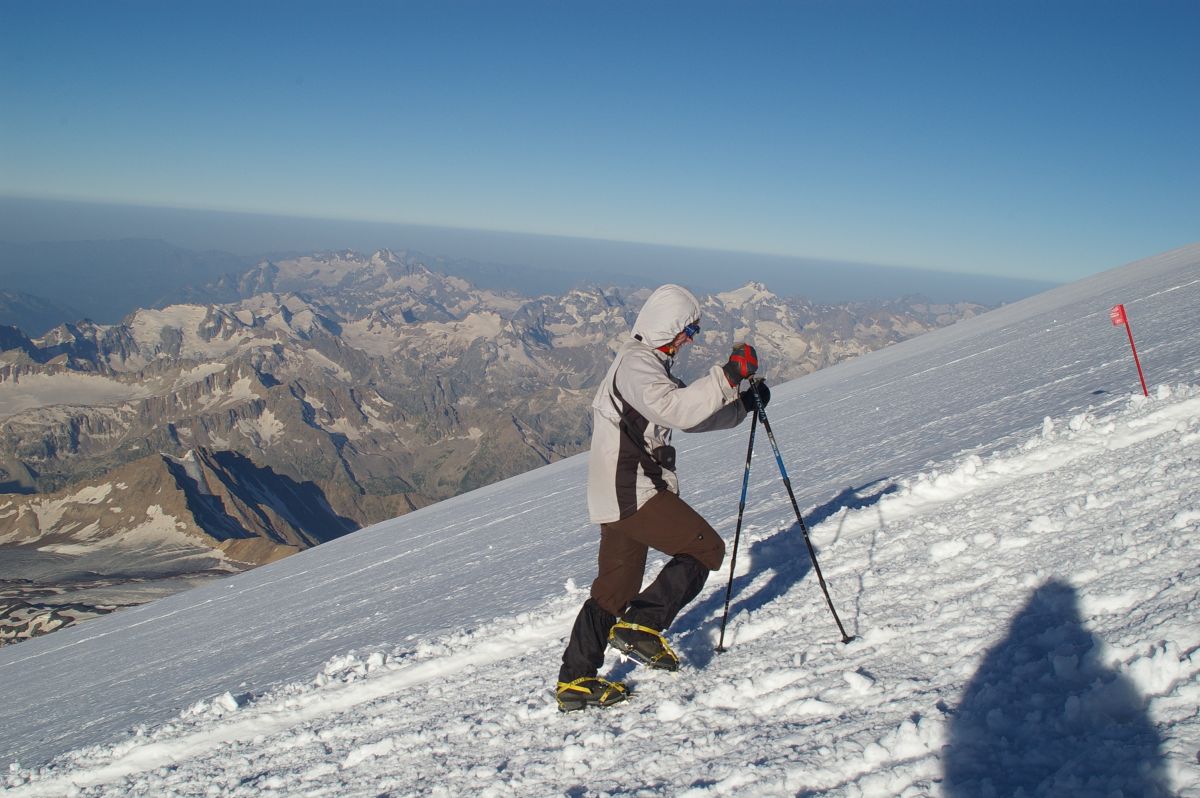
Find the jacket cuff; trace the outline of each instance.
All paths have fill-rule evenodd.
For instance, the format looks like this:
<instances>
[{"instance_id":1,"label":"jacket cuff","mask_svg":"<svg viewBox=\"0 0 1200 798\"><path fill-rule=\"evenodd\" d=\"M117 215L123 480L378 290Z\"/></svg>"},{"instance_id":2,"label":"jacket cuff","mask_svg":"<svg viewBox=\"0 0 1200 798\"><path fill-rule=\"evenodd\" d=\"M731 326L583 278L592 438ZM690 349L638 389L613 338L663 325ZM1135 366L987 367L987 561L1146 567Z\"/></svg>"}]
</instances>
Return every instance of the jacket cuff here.
<instances>
[{"instance_id":1,"label":"jacket cuff","mask_svg":"<svg viewBox=\"0 0 1200 798\"><path fill-rule=\"evenodd\" d=\"M731 386L727 376L722 366L714 365L710 370L710 375L719 387L726 404L731 402L736 399L740 398L740 392L737 386Z\"/></svg>"}]
</instances>

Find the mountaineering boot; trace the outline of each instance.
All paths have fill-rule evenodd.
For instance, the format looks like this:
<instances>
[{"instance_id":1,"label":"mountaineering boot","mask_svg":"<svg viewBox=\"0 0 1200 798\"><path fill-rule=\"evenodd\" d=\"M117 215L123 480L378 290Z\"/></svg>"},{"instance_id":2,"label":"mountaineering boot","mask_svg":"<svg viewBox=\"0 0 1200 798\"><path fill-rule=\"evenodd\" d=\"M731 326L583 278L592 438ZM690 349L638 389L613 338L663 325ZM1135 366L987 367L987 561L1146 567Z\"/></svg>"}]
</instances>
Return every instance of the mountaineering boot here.
<instances>
[{"instance_id":1,"label":"mountaineering boot","mask_svg":"<svg viewBox=\"0 0 1200 798\"><path fill-rule=\"evenodd\" d=\"M618 621L610 630L608 644L621 653L648 667L670 671L677 671L679 666L678 656L674 653L660 632L652 628L625 621Z\"/></svg>"},{"instance_id":2,"label":"mountaineering boot","mask_svg":"<svg viewBox=\"0 0 1200 798\"><path fill-rule=\"evenodd\" d=\"M610 681L597 677L583 677L569 682L558 682L556 696L560 711L567 712L585 709L588 706L606 707L626 700L630 694L623 683Z\"/></svg>"}]
</instances>

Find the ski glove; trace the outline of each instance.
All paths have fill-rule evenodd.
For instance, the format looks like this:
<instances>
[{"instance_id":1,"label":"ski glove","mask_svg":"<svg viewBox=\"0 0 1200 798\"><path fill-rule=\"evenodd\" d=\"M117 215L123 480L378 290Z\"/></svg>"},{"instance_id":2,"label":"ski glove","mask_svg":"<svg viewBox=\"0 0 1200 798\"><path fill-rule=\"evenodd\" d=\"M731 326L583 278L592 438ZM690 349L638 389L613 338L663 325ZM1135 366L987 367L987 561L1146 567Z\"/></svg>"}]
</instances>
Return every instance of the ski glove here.
<instances>
[{"instance_id":1,"label":"ski glove","mask_svg":"<svg viewBox=\"0 0 1200 798\"><path fill-rule=\"evenodd\" d=\"M746 409L747 413L753 413L757 412L757 407L753 393L754 389L753 387L741 393L740 398L744 408ZM763 382L759 382L757 388L762 407L765 409L770 399L770 388Z\"/></svg>"},{"instance_id":2,"label":"ski glove","mask_svg":"<svg viewBox=\"0 0 1200 798\"><path fill-rule=\"evenodd\" d=\"M757 353L752 345L745 343L739 343L734 346L728 361L723 367L724 371L731 386L737 386L740 382L756 373L758 366Z\"/></svg>"}]
</instances>

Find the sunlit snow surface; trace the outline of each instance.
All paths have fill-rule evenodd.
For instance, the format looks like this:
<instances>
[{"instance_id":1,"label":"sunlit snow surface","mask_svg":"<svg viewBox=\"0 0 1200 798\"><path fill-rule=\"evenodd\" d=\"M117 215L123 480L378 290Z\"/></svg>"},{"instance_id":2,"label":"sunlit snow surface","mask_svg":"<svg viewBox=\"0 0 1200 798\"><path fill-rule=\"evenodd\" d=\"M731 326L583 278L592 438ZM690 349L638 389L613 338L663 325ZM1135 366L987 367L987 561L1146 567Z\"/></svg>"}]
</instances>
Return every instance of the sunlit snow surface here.
<instances>
[{"instance_id":1,"label":"sunlit snow surface","mask_svg":"<svg viewBox=\"0 0 1200 798\"><path fill-rule=\"evenodd\" d=\"M765 435L758 439L724 654L713 653L729 570L718 573L670 632L686 664L678 675L648 673L610 656L608 672L629 680L636 695L624 706L563 716L550 691L567 631L593 573L596 533L584 511L585 459L577 457L368 529L246 574L0 650L5 696L0 751L12 795L879 795L1200 795L1200 617L1200 250L1200 245L1098 276L776 388L769 414L837 608L855 641L844 646L817 584ZM679 438L683 495L731 539L748 429ZM1110 326L1108 309L1120 301L1127 307L1152 395L1143 399L1124 330Z\"/></svg>"}]
</instances>

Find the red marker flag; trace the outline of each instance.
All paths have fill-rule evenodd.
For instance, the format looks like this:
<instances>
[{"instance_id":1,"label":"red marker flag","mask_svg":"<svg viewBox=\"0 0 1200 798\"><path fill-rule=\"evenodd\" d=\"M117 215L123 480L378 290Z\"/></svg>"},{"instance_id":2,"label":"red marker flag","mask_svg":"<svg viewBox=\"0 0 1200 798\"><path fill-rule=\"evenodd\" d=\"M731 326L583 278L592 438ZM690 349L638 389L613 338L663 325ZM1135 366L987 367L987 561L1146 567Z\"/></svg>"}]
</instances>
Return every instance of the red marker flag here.
<instances>
[{"instance_id":1,"label":"red marker flag","mask_svg":"<svg viewBox=\"0 0 1200 798\"><path fill-rule=\"evenodd\" d=\"M1148 392L1134 341L1130 324L1123 304L1118 304L1110 309L1110 318L1114 326L1123 326L1126 328L1134 360L1138 373L1144 395L1148 397Z\"/></svg>"}]
</instances>

